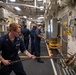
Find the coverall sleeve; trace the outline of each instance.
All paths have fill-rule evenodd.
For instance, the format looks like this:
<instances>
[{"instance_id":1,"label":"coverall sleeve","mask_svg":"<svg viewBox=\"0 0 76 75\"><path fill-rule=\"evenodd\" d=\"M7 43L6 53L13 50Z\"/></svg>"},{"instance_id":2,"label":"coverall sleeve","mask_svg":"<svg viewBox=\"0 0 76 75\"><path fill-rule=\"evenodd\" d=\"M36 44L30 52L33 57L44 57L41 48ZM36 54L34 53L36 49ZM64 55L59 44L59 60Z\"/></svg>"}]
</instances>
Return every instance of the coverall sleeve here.
<instances>
[{"instance_id":1,"label":"coverall sleeve","mask_svg":"<svg viewBox=\"0 0 76 75\"><path fill-rule=\"evenodd\" d=\"M4 38L2 37L0 37L0 50L2 50Z\"/></svg>"},{"instance_id":2,"label":"coverall sleeve","mask_svg":"<svg viewBox=\"0 0 76 75\"><path fill-rule=\"evenodd\" d=\"M36 32L36 35L40 35L40 34L39 30L34 31Z\"/></svg>"},{"instance_id":3,"label":"coverall sleeve","mask_svg":"<svg viewBox=\"0 0 76 75\"><path fill-rule=\"evenodd\" d=\"M20 49L22 53L26 50L26 48L24 43L20 38Z\"/></svg>"}]
</instances>

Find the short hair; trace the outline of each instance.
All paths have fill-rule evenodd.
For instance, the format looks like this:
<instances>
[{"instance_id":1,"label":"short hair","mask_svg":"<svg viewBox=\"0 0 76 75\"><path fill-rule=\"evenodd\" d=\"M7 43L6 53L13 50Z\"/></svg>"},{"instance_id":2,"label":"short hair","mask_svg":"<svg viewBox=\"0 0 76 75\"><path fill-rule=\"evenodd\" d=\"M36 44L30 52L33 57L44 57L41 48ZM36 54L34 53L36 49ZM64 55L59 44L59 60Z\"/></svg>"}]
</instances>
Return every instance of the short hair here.
<instances>
[{"instance_id":1,"label":"short hair","mask_svg":"<svg viewBox=\"0 0 76 75\"><path fill-rule=\"evenodd\" d=\"M24 25L24 28L28 27L26 26L28 25Z\"/></svg>"},{"instance_id":2,"label":"short hair","mask_svg":"<svg viewBox=\"0 0 76 75\"><path fill-rule=\"evenodd\" d=\"M21 26L17 23L11 23L9 26L9 31L14 30L15 32L17 28L21 28Z\"/></svg>"}]
</instances>

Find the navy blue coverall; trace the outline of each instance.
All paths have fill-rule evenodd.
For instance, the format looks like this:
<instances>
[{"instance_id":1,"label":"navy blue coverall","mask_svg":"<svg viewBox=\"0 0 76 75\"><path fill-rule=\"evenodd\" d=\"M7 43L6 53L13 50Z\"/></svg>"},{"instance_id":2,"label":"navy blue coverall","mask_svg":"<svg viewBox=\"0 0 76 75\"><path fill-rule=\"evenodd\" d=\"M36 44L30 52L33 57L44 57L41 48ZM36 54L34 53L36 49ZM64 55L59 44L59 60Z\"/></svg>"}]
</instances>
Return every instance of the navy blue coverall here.
<instances>
[{"instance_id":1,"label":"navy blue coverall","mask_svg":"<svg viewBox=\"0 0 76 75\"><path fill-rule=\"evenodd\" d=\"M40 44L41 38L38 37L38 35L41 35L41 31L38 29L36 29L35 32L34 38L35 50L35 54L36 56L40 56L41 51L40 50Z\"/></svg>"},{"instance_id":2,"label":"navy blue coverall","mask_svg":"<svg viewBox=\"0 0 76 75\"><path fill-rule=\"evenodd\" d=\"M16 37L13 43L10 41L8 34L5 35L1 37L0 38L0 49L2 52L2 54L1 54L3 58L7 60L11 60L12 61L10 62L15 61L20 59L18 53L19 48L20 49L22 53L26 50L25 46L21 38L17 37L17 39ZM16 75L26 75L25 70L24 72L23 66L21 62L16 62L18 63L11 64L7 66L5 66L1 69L0 70L0 75L10 75L11 71L13 70L14 71ZM3 66L2 62L1 65L2 66Z\"/></svg>"},{"instance_id":3,"label":"navy blue coverall","mask_svg":"<svg viewBox=\"0 0 76 75\"><path fill-rule=\"evenodd\" d=\"M25 28L22 30L22 31L24 38L24 42L27 50L28 50L29 40L29 36L30 32L29 29Z\"/></svg>"},{"instance_id":4,"label":"navy blue coverall","mask_svg":"<svg viewBox=\"0 0 76 75\"><path fill-rule=\"evenodd\" d=\"M35 32L36 28L32 27L34 28L30 31L31 41L31 54L35 54L35 50L34 39Z\"/></svg>"}]
</instances>

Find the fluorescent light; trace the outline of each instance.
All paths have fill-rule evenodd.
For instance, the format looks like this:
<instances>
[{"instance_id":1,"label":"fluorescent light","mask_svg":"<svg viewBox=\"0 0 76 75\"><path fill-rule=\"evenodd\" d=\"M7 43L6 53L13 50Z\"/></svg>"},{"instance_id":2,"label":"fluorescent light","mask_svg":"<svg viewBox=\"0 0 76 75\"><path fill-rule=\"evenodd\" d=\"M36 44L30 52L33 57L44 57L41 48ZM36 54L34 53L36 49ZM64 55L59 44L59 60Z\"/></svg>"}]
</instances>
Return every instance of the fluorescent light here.
<instances>
[{"instance_id":1,"label":"fluorescent light","mask_svg":"<svg viewBox=\"0 0 76 75\"><path fill-rule=\"evenodd\" d=\"M13 7L17 10L20 11L22 10L18 7Z\"/></svg>"},{"instance_id":2,"label":"fluorescent light","mask_svg":"<svg viewBox=\"0 0 76 75\"><path fill-rule=\"evenodd\" d=\"M44 19L44 17L38 17L38 19Z\"/></svg>"},{"instance_id":3,"label":"fluorescent light","mask_svg":"<svg viewBox=\"0 0 76 75\"><path fill-rule=\"evenodd\" d=\"M41 15L39 16L43 17L43 15Z\"/></svg>"},{"instance_id":4,"label":"fluorescent light","mask_svg":"<svg viewBox=\"0 0 76 75\"><path fill-rule=\"evenodd\" d=\"M39 25L42 23L37 23Z\"/></svg>"},{"instance_id":5,"label":"fluorescent light","mask_svg":"<svg viewBox=\"0 0 76 75\"><path fill-rule=\"evenodd\" d=\"M11 2L15 2L17 0L10 0Z\"/></svg>"},{"instance_id":6,"label":"fluorescent light","mask_svg":"<svg viewBox=\"0 0 76 75\"><path fill-rule=\"evenodd\" d=\"M29 18L32 19L34 18Z\"/></svg>"},{"instance_id":7,"label":"fluorescent light","mask_svg":"<svg viewBox=\"0 0 76 75\"><path fill-rule=\"evenodd\" d=\"M40 9L44 9L44 6L40 6Z\"/></svg>"},{"instance_id":8,"label":"fluorescent light","mask_svg":"<svg viewBox=\"0 0 76 75\"><path fill-rule=\"evenodd\" d=\"M41 9L39 10L43 10L45 9Z\"/></svg>"},{"instance_id":9,"label":"fluorescent light","mask_svg":"<svg viewBox=\"0 0 76 75\"><path fill-rule=\"evenodd\" d=\"M28 16L24 16L22 17L26 19L27 17Z\"/></svg>"},{"instance_id":10,"label":"fluorescent light","mask_svg":"<svg viewBox=\"0 0 76 75\"><path fill-rule=\"evenodd\" d=\"M32 21L28 22L31 23L31 22Z\"/></svg>"},{"instance_id":11,"label":"fluorescent light","mask_svg":"<svg viewBox=\"0 0 76 75\"><path fill-rule=\"evenodd\" d=\"M51 18L51 32L53 32L53 20Z\"/></svg>"},{"instance_id":12,"label":"fluorescent light","mask_svg":"<svg viewBox=\"0 0 76 75\"><path fill-rule=\"evenodd\" d=\"M39 1L44 1L42 0L36 0Z\"/></svg>"},{"instance_id":13,"label":"fluorescent light","mask_svg":"<svg viewBox=\"0 0 76 75\"><path fill-rule=\"evenodd\" d=\"M40 10L44 10L44 6L40 6Z\"/></svg>"}]
</instances>

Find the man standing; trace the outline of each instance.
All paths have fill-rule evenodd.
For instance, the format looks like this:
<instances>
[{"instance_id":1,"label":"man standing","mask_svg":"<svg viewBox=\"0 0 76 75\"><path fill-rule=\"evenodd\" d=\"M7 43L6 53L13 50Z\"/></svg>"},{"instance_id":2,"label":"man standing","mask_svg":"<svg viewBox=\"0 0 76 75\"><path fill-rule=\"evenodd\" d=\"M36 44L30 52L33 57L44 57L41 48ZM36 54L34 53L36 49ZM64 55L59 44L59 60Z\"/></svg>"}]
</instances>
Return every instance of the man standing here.
<instances>
[{"instance_id":1,"label":"man standing","mask_svg":"<svg viewBox=\"0 0 76 75\"><path fill-rule=\"evenodd\" d=\"M28 49L29 42L29 38L30 32L28 28L27 30L27 25L24 25L24 29L23 27L22 33L24 37L24 41L27 51Z\"/></svg>"},{"instance_id":2,"label":"man standing","mask_svg":"<svg viewBox=\"0 0 76 75\"><path fill-rule=\"evenodd\" d=\"M35 50L34 39L35 31L37 27L37 25L34 25L31 31L30 31L31 43L31 54L34 54L35 56Z\"/></svg>"},{"instance_id":3,"label":"man standing","mask_svg":"<svg viewBox=\"0 0 76 75\"><path fill-rule=\"evenodd\" d=\"M42 25L38 25L36 31L35 29L34 41L35 46L34 44L35 48L35 55L39 57L40 57L41 52L40 48L40 44L41 38L44 38L41 34ZM40 59L42 58L37 58L37 62L43 63L45 62Z\"/></svg>"},{"instance_id":4,"label":"man standing","mask_svg":"<svg viewBox=\"0 0 76 75\"><path fill-rule=\"evenodd\" d=\"M22 53L26 55L30 58L34 59L36 57L32 55L26 50L26 47L23 42L21 38L19 36L20 32L21 34L21 29L19 24L15 23L11 23L9 27L9 33L1 37L0 38L0 49L2 52L0 55L0 59L2 63L1 62L1 66L5 66L1 69L0 70L0 75L11 75L9 74L13 71L12 70L14 71L16 75L26 75L25 70L24 72L23 66L21 62L18 62L11 64L12 61L15 61L20 60L18 53L19 48L20 49Z\"/></svg>"}]
</instances>

